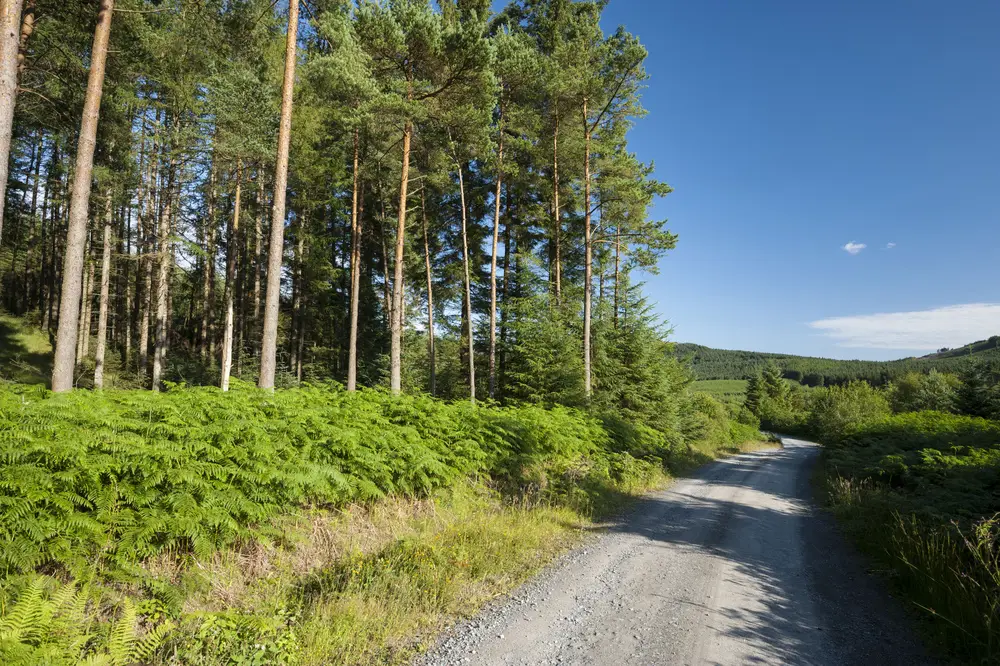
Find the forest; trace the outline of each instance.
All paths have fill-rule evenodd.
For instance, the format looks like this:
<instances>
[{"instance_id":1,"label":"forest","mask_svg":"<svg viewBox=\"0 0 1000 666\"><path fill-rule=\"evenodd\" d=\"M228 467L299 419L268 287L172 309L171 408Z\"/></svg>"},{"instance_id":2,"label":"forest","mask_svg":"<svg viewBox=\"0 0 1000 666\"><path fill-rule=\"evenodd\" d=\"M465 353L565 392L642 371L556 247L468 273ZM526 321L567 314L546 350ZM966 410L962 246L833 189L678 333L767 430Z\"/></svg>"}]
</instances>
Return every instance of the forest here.
<instances>
[{"instance_id":1,"label":"forest","mask_svg":"<svg viewBox=\"0 0 1000 666\"><path fill-rule=\"evenodd\" d=\"M527 399L572 404L621 396L620 367L659 353L655 339L662 338L631 276L654 265L677 239L647 213L653 200L671 191L626 146L627 131L644 113L640 101L646 51L625 29L603 33L600 2L519 2L492 16L489 2L324 2L274 12L268 2L143 4L49 6L36 0L24 8L16 61L5 59L9 153L0 243L1 300L8 312L33 318L56 342L52 390L83 386L162 389L165 382L227 386L232 376L269 388L311 379L425 392L445 398ZM545 357L568 359L553 369Z\"/></svg>"},{"instance_id":2,"label":"forest","mask_svg":"<svg viewBox=\"0 0 1000 666\"><path fill-rule=\"evenodd\" d=\"M843 360L759 352L715 349L691 343L674 344L674 352L680 358L689 362L698 380L725 380L748 379L770 364L777 366L785 378L809 387L845 384L854 380L863 380L881 387L911 372L927 373L933 370L945 373L959 373L977 363L990 363L1000 357L1000 335L952 349L942 349L935 353L919 357L911 357L890 361Z\"/></svg>"}]
</instances>

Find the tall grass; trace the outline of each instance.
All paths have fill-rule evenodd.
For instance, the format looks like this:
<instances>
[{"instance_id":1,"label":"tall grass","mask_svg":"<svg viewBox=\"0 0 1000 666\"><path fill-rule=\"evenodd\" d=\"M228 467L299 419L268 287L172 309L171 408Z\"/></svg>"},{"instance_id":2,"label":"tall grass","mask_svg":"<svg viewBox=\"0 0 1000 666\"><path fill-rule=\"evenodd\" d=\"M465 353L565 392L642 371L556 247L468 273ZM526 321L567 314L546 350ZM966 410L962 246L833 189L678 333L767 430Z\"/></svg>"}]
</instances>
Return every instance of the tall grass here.
<instances>
[{"instance_id":1,"label":"tall grass","mask_svg":"<svg viewBox=\"0 0 1000 666\"><path fill-rule=\"evenodd\" d=\"M1000 663L1000 495L996 494L1000 475L1000 442L998 424L981 419L928 412L899 415L872 422L830 439L824 455L831 506L851 534L888 575L899 593L922 612L930 635L943 650L967 663Z\"/></svg>"}]
</instances>

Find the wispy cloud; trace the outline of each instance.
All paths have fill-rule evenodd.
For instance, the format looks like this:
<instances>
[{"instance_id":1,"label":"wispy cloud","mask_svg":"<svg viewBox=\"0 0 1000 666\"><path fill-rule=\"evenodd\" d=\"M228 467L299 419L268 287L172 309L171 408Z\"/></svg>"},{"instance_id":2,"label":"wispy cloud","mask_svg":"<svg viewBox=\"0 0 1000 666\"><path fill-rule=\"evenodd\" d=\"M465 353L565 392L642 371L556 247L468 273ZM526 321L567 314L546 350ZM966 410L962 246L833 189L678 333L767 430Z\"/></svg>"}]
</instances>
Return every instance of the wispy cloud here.
<instances>
[{"instance_id":1,"label":"wispy cloud","mask_svg":"<svg viewBox=\"0 0 1000 666\"><path fill-rule=\"evenodd\" d=\"M842 249L852 255L857 255L868 246L863 243L858 243L851 241L843 246Z\"/></svg>"},{"instance_id":2,"label":"wispy cloud","mask_svg":"<svg viewBox=\"0 0 1000 666\"><path fill-rule=\"evenodd\" d=\"M935 308L921 311L874 314L828 318L812 322L808 325L835 340L840 347L860 348L914 350L926 351L949 347L955 347L1000 334L1000 304L986 303L976 303Z\"/></svg>"},{"instance_id":3,"label":"wispy cloud","mask_svg":"<svg viewBox=\"0 0 1000 666\"><path fill-rule=\"evenodd\" d=\"M896 247L896 243L894 242L888 242L885 248L890 250Z\"/></svg>"}]
</instances>

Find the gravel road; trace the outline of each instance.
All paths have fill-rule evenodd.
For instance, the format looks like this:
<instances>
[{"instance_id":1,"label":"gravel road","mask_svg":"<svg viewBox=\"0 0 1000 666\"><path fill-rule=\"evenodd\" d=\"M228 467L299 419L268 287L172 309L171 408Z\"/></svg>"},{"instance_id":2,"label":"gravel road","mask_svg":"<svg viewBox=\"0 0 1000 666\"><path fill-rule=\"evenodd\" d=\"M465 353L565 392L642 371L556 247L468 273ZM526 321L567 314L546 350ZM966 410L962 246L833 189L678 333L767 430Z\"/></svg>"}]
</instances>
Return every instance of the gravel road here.
<instances>
[{"instance_id":1,"label":"gravel road","mask_svg":"<svg viewBox=\"0 0 1000 666\"><path fill-rule=\"evenodd\" d=\"M706 466L697 476L674 483L669 489L649 496L607 531L566 556L534 580L447 633L417 664L540 665L544 664L683 665L777 664L828 665L903 664L910 666L932 663L915 638L908 615L865 570L863 562L843 540L828 516L810 506L810 475L819 449L812 443L786 438L784 449L742 455Z\"/></svg>"}]
</instances>

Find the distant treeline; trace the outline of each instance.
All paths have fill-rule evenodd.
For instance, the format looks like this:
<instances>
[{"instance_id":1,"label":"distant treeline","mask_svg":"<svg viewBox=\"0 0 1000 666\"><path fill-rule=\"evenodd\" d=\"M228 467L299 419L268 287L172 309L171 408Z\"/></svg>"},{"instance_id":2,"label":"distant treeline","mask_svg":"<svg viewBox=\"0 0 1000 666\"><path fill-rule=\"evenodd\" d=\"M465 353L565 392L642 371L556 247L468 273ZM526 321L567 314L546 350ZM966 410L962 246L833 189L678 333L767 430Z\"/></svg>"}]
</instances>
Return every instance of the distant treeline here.
<instances>
[{"instance_id":1,"label":"distant treeline","mask_svg":"<svg viewBox=\"0 0 1000 666\"><path fill-rule=\"evenodd\" d=\"M841 360L757 352L714 349L691 343L680 343L675 346L675 353L679 358L688 360L698 380L726 379L744 379L757 374L769 363L774 363L781 369L784 377L809 386L839 385L854 380L864 380L876 385L883 385L909 372L929 372L932 368L942 372L959 372L974 360L989 360L1000 359L1000 335L954 349L943 349L932 355L883 362L877 361Z\"/></svg>"}]
</instances>

